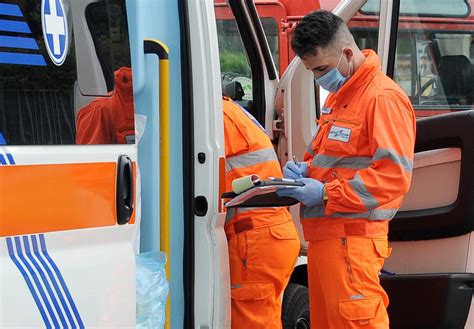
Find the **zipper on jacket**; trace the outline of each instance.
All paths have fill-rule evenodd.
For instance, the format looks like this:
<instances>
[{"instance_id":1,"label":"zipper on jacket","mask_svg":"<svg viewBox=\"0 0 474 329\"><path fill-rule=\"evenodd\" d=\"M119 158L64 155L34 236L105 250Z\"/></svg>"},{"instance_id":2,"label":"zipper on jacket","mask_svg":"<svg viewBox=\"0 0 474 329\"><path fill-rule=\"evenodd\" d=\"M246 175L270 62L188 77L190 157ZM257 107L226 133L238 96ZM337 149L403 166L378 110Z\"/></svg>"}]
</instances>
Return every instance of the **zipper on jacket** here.
<instances>
[{"instance_id":1,"label":"zipper on jacket","mask_svg":"<svg viewBox=\"0 0 474 329\"><path fill-rule=\"evenodd\" d=\"M360 122L353 120L349 120L337 118L333 118L332 121L333 123L338 122L354 125L358 126L359 124L360 126Z\"/></svg>"},{"instance_id":2,"label":"zipper on jacket","mask_svg":"<svg viewBox=\"0 0 474 329\"><path fill-rule=\"evenodd\" d=\"M348 273L350 282L353 283L354 283L354 279L353 272L351 264L349 257L348 246L347 241L347 237L342 237L341 240L342 245L343 249L343 253L346 266L346 269Z\"/></svg>"}]
</instances>

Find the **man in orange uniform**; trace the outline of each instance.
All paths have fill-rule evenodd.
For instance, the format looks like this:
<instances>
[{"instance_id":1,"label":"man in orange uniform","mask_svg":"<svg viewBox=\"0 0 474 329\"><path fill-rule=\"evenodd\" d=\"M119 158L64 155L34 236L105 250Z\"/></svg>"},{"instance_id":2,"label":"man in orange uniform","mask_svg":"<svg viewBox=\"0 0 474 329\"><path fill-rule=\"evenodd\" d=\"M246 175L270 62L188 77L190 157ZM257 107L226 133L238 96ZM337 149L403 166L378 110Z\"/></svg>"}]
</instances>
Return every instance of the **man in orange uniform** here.
<instances>
[{"instance_id":1,"label":"man in orange uniform","mask_svg":"<svg viewBox=\"0 0 474 329\"><path fill-rule=\"evenodd\" d=\"M109 97L100 97L95 99L90 103L79 111L77 119L76 140L76 144L120 144L133 143L135 134L134 123L134 110L133 95L132 72L131 68L126 67L122 67L114 72L115 90Z\"/></svg>"},{"instance_id":2,"label":"man in orange uniform","mask_svg":"<svg viewBox=\"0 0 474 329\"><path fill-rule=\"evenodd\" d=\"M308 274L310 298L311 327L317 329L367 328L389 328L389 319L387 313L388 297L379 282L379 272L390 253L387 240L389 220L394 217L410 184L413 166L415 131L416 127L414 111L407 96L397 84L381 72L379 59L372 50L361 51L357 46L345 23L338 17L326 11L316 11L305 16L295 30L291 46L308 70L312 71L318 84L330 92L318 121L318 131L305 154L305 161L297 164L289 162L285 165L284 174L306 184L302 188L279 190L279 195L295 197L302 202L301 217L305 238L308 242Z\"/></svg>"},{"instance_id":3,"label":"man in orange uniform","mask_svg":"<svg viewBox=\"0 0 474 329\"><path fill-rule=\"evenodd\" d=\"M231 283L232 328L238 329L245 328L281 328L281 295L288 282L298 256L300 244L297 231L288 210L284 207L274 208L228 208L225 229L228 241ZM228 98L223 99L224 116L224 127L226 162L226 188L230 191L233 179L253 174L258 174L262 180L271 177L282 177L281 168L271 142L262 126L246 111Z\"/></svg>"}]
</instances>

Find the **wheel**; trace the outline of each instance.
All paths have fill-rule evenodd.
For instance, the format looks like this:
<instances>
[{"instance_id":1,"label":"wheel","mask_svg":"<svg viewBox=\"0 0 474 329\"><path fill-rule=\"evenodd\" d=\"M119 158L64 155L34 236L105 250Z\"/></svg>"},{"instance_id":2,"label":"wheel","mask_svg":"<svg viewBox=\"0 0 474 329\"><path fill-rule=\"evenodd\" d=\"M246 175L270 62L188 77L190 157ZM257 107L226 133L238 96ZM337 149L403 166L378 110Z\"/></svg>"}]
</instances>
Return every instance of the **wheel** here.
<instances>
[{"instance_id":1,"label":"wheel","mask_svg":"<svg viewBox=\"0 0 474 329\"><path fill-rule=\"evenodd\" d=\"M308 288L302 285L290 283L285 290L283 298L282 309L282 319L283 329L310 329L310 321L309 298Z\"/></svg>"}]
</instances>

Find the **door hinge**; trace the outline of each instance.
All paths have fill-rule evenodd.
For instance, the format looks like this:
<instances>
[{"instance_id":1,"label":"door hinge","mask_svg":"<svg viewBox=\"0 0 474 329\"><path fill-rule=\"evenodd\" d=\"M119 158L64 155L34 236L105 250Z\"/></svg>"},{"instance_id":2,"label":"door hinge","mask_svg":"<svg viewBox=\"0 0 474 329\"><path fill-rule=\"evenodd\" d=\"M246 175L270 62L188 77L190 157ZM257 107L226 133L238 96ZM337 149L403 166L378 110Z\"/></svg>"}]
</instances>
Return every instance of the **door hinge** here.
<instances>
[{"instance_id":1,"label":"door hinge","mask_svg":"<svg viewBox=\"0 0 474 329\"><path fill-rule=\"evenodd\" d=\"M278 134L280 133L284 133L284 121L279 119L275 120L273 120L272 124L272 128L273 132Z\"/></svg>"},{"instance_id":2,"label":"door hinge","mask_svg":"<svg viewBox=\"0 0 474 329\"><path fill-rule=\"evenodd\" d=\"M281 28L282 32L292 33L296 27L296 23L294 22L287 22L282 19L281 22Z\"/></svg>"}]
</instances>

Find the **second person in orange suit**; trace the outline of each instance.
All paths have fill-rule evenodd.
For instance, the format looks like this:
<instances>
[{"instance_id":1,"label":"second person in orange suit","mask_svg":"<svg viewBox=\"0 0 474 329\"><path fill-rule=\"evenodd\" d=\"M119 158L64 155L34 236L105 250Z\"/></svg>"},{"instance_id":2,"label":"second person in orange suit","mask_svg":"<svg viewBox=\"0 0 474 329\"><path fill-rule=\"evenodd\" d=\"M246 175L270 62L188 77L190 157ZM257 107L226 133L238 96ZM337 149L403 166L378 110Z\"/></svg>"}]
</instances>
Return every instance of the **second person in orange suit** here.
<instances>
[{"instance_id":1,"label":"second person in orange suit","mask_svg":"<svg viewBox=\"0 0 474 329\"><path fill-rule=\"evenodd\" d=\"M288 282L299 253L300 244L297 232L289 211L285 207L273 208L228 208L225 229L228 241L231 282L231 321L233 329L250 328L254 329L261 328L269 329L281 328L281 296ZM231 184L234 179L253 174L258 174L262 180L271 177L282 177L281 168L272 144L263 127L246 111L228 98L223 99L224 116L224 127L226 162L226 189L231 191Z\"/></svg>"},{"instance_id":2,"label":"second person in orange suit","mask_svg":"<svg viewBox=\"0 0 474 329\"><path fill-rule=\"evenodd\" d=\"M76 144L122 144L133 143L135 134L134 121L134 105L132 75L132 69L127 67L122 67L114 72L115 90L107 97L98 97L80 110L77 117L76 140Z\"/></svg>"}]
</instances>

